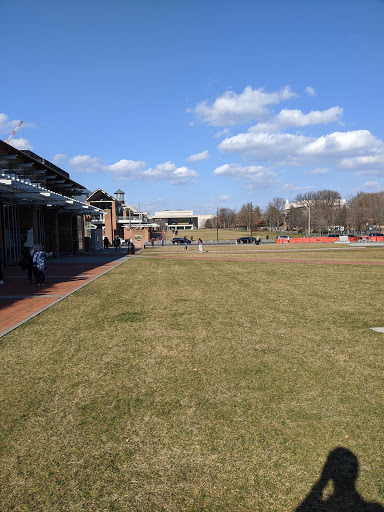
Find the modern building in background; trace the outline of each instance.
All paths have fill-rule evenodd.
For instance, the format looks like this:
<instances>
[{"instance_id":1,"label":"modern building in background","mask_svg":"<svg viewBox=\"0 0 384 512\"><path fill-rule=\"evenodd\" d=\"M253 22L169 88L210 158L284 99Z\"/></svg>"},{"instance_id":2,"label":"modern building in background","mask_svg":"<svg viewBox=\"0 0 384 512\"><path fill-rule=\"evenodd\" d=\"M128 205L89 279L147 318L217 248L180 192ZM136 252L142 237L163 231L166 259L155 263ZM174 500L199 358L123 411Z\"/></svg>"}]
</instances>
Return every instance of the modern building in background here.
<instances>
[{"instance_id":1,"label":"modern building in background","mask_svg":"<svg viewBox=\"0 0 384 512\"><path fill-rule=\"evenodd\" d=\"M84 199L89 192L86 188L70 179L69 174L54 164L30 151L21 151L0 140L0 243L3 249L4 265L17 263L21 257L23 246L32 246L38 243L43 244L48 252L52 252L56 255L65 254L75 254L80 251L89 250L90 240L85 225L93 216L101 213L99 209L85 203Z\"/></svg>"},{"instance_id":2,"label":"modern building in background","mask_svg":"<svg viewBox=\"0 0 384 512\"><path fill-rule=\"evenodd\" d=\"M193 229L204 228L207 220L215 218L215 215L195 215L192 210L164 210L159 212L155 212L153 217L154 221L160 224L164 224L164 228L167 230L177 231L180 230L189 230Z\"/></svg>"}]
</instances>

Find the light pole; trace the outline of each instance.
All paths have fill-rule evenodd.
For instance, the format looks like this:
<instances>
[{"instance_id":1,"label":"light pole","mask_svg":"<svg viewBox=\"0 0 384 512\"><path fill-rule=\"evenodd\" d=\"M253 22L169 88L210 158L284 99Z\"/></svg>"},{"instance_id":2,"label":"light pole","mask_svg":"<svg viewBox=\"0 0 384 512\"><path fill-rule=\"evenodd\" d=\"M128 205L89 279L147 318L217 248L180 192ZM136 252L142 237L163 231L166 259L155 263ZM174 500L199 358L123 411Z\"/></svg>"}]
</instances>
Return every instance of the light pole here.
<instances>
[{"instance_id":1,"label":"light pole","mask_svg":"<svg viewBox=\"0 0 384 512\"><path fill-rule=\"evenodd\" d=\"M218 226L218 222L219 208L217 208L217 244L218 246L219 237L218 232L219 228Z\"/></svg>"},{"instance_id":2,"label":"light pole","mask_svg":"<svg viewBox=\"0 0 384 512\"><path fill-rule=\"evenodd\" d=\"M251 236L250 234L251 238L250 243L252 243L252 208L253 210L252 202L249 204L251 204L250 217L250 230Z\"/></svg>"}]
</instances>

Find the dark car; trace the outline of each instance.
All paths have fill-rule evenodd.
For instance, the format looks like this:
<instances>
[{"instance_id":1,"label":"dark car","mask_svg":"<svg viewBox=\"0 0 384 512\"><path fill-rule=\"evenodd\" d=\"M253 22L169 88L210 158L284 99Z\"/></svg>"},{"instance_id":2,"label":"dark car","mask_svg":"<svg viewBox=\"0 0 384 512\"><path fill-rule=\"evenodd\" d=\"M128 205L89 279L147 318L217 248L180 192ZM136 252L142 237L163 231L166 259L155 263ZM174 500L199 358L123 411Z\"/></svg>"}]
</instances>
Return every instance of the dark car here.
<instances>
[{"instance_id":1,"label":"dark car","mask_svg":"<svg viewBox=\"0 0 384 512\"><path fill-rule=\"evenodd\" d=\"M186 243L190 244L192 242L188 239L185 239L181 237L176 237L172 239L172 244L178 244L176 245L182 244L186 242Z\"/></svg>"},{"instance_id":2,"label":"dark car","mask_svg":"<svg viewBox=\"0 0 384 512\"><path fill-rule=\"evenodd\" d=\"M256 238L254 237L247 236L245 237L241 237L237 239L237 242L238 244L243 243L256 243Z\"/></svg>"},{"instance_id":3,"label":"dark car","mask_svg":"<svg viewBox=\"0 0 384 512\"><path fill-rule=\"evenodd\" d=\"M340 235L338 234L328 234L327 237L328 237L337 238L335 237L339 238Z\"/></svg>"},{"instance_id":4,"label":"dark car","mask_svg":"<svg viewBox=\"0 0 384 512\"><path fill-rule=\"evenodd\" d=\"M384 236L383 233L377 232L372 232L368 233L368 236L373 236L375 237Z\"/></svg>"}]
</instances>

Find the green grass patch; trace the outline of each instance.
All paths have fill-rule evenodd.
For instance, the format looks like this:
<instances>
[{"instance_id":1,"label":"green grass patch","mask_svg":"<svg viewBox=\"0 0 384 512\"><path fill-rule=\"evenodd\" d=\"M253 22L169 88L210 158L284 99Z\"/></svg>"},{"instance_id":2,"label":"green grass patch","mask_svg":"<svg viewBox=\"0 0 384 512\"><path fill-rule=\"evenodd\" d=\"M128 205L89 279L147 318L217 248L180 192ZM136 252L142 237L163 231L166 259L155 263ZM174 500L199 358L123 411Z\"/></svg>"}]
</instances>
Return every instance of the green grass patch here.
<instances>
[{"instance_id":1,"label":"green grass patch","mask_svg":"<svg viewBox=\"0 0 384 512\"><path fill-rule=\"evenodd\" d=\"M1 348L2 448L0 506L1 511L175 511L264 511L295 510L319 477L328 453L339 445L351 450L360 460L360 472L356 487L365 500L384 502L382 451L384 440L384 392L382 367L384 336L373 332L368 327L384 325L382 306L382 267L366 265L331 265L324 263L275 262L271 251L269 261L132 258L3 338ZM334 251L335 258L367 262L381 253L371 249L364 251ZM319 260L318 251L308 251L304 258Z\"/></svg>"}]
</instances>

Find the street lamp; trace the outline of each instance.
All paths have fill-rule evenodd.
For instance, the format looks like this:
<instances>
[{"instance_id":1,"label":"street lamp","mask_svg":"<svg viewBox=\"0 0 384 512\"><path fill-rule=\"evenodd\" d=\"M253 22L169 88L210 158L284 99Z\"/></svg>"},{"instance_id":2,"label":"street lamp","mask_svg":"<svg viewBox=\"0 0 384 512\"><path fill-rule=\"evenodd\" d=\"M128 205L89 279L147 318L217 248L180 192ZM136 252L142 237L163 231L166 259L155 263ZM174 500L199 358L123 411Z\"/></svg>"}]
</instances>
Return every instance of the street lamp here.
<instances>
[{"instance_id":1,"label":"street lamp","mask_svg":"<svg viewBox=\"0 0 384 512\"><path fill-rule=\"evenodd\" d=\"M250 231L251 235L250 234L251 238L250 243L252 243L252 208L253 210L252 202L249 204L251 204L250 219L250 229L251 227Z\"/></svg>"},{"instance_id":2,"label":"street lamp","mask_svg":"<svg viewBox=\"0 0 384 512\"><path fill-rule=\"evenodd\" d=\"M218 231L219 227L218 229L218 222L219 208L217 208L217 246L218 244L219 238Z\"/></svg>"}]
</instances>

